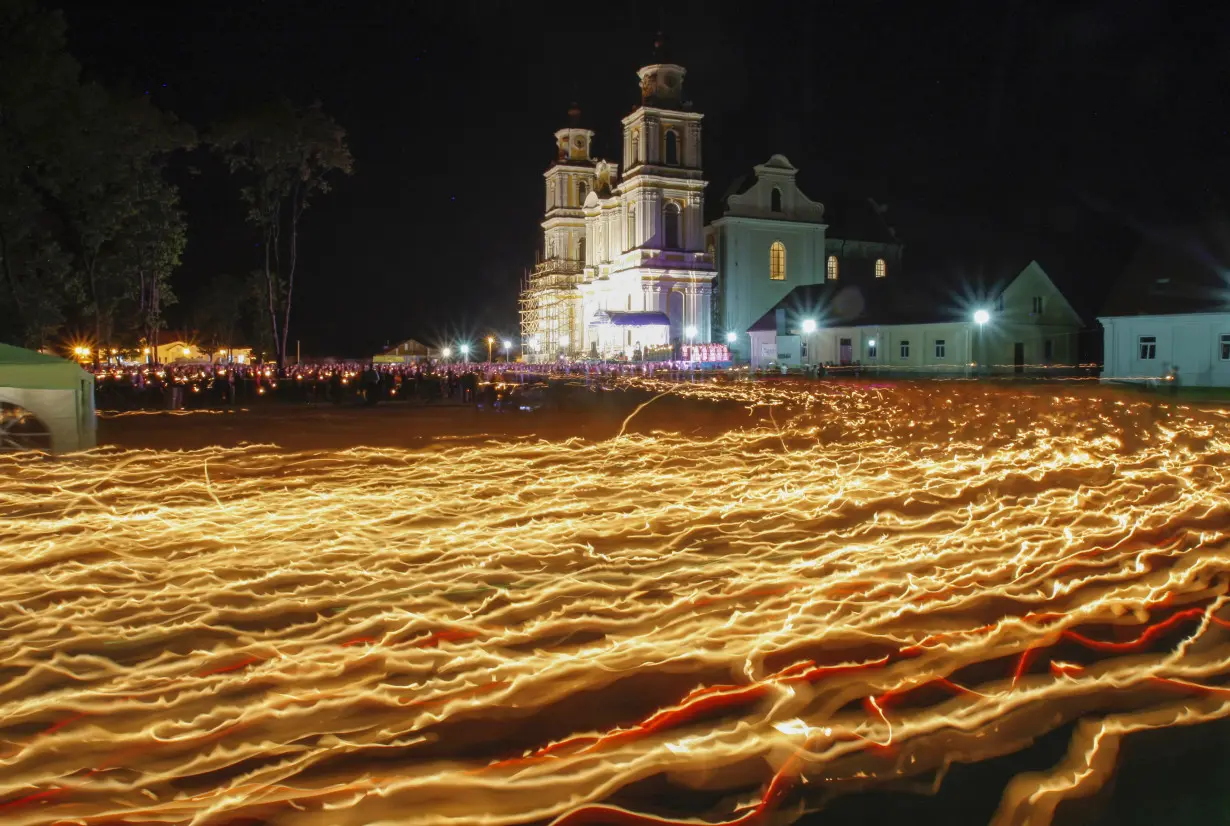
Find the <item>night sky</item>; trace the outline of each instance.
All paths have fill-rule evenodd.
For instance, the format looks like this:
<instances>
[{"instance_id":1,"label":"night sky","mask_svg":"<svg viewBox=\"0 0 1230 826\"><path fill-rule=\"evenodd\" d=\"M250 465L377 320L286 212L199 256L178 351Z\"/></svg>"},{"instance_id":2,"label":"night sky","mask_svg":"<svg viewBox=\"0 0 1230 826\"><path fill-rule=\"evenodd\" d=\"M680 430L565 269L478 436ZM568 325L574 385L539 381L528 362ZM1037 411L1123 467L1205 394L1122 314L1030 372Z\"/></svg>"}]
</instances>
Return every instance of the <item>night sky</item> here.
<instances>
[{"instance_id":1,"label":"night sky","mask_svg":"<svg viewBox=\"0 0 1230 826\"><path fill-rule=\"evenodd\" d=\"M47 1L67 14L71 49L90 77L145 92L198 128L263 99L283 94L303 103L316 99L348 130L357 171L309 210L290 337L303 339L304 355L362 355L392 340L515 333L519 280L539 249L544 170L571 100L579 102L600 156L619 158L619 120L640 102L635 69L650 61L655 30L664 28L673 58L688 69L684 95L704 114L709 211L734 179L776 152L800 168L800 186L813 199L871 196L884 203L905 245L905 278L949 269L994 278L1037 257L1089 322L1142 235L1202 214L1228 192L1230 14L1213 4L1169 4L1152 0L1081 2L825 2L544 4L477 0L436 3L298 0L230 2ZM217 273L244 274L261 264L255 234L244 223L234 184L210 155L196 151L176 165L189 221L189 249L174 284L187 305Z\"/></svg>"}]
</instances>

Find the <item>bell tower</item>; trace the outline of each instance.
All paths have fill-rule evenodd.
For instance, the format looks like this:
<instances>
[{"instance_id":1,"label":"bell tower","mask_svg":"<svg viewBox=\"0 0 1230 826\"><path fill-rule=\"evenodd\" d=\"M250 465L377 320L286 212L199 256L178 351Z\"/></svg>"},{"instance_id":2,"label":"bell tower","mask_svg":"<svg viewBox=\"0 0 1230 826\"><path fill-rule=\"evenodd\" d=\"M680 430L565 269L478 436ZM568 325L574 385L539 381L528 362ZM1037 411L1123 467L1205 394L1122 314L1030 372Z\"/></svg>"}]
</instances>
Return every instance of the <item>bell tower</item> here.
<instances>
[{"instance_id":1,"label":"bell tower","mask_svg":"<svg viewBox=\"0 0 1230 826\"><path fill-rule=\"evenodd\" d=\"M584 261L584 241L585 225L583 207L588 194L594 189L597 175L596 164L589 154L594 132L581 126L581 111L574 102L569 111L569 126L556 132L556 158L544 174L546 191L544 230L544 260Z\"/></svg>"},{"instance_id":2,"label":"bell tower","mask_svg":"<svg viewBox=\"0 0 1230 826\"><path fill-rule=\"evenodd\" d=\"M706 185L701 168L701 115L682 97L686 69L668 59L663 38L660 33L655 43L654 62L637 71L642 105L624 119L624 168L628 171L620 187L625 197L625 211L632 216L628 248L644 247L698 251L703 249L703 191Z\"/></svg>"}]
</instances>

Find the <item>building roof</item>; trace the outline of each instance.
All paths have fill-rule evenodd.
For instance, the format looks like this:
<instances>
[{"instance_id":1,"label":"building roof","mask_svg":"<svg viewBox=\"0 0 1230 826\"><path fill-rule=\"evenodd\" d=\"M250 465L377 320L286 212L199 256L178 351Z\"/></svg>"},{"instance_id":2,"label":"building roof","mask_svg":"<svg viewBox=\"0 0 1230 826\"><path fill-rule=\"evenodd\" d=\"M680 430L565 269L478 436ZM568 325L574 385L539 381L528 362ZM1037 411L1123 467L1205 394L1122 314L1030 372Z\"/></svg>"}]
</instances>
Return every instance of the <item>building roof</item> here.
<instances>
[{"instance_id":1,"label":"building roof","mask_svg":"<svg viewBox=\"0 0 1230 826\"><path fill-rule=\"evenodd\" d=\"M656 326L669 326L670 322L668 317L664 312L604 311L599 311L594 315L593 322L598 324L608 323L614 326L629 327Z\"/></svg>"},{"instance_id":2,"label":"building roof","mask_svg":"<svg viewBox=\"0 0 1230 826\"><path fill-rule=\"evenodd\" d=\"M9 345L0 344L0 387L7 387L31 389L79 389L84 382L93 387L93 377L76 364L64 359Z\"/></svg>"},{"instance_id":3,"label":"building roof","mask_svg":"<svg viewBox=\"0 0 1230 826\"><path fill-rule=\"evenodd\" d=\"M825 201L826 207L827 237L834 239L897 244L901 242L889 218L888 207L869 197L854 197L846 195L838 195Z\"/></svg>"},{"instance_id":4,"label":"building roof","mask_svg":"<svg viewBox=\"0 0 1230 826\"><path fill-rule=\"evenodd\" d=\"M1198 226L1157 233L1141 244L1115 286L1101 312L1104 316L1164 315L1223 312L1230 312L1230 221L1215 219Z\"/></svg>"},{"instance_id":5,"label":"building roof","mask_svg":"<svg viewBox=\"0 0 1230 826\"><path fill-rule=\"evenodd\" d=\"M988 283L950 270L925 274L912 274L909 278L896 277L890 272L888 277L848 277L797 287L748 328L749 332L776 329L776 310L785 309L788 324L792 326L803 318L812 318L821 326L868 326L959 322L969 320L974 309L993 305L1001 293L1023 270L1006 279Z\"/></svg>"}]
</instances>

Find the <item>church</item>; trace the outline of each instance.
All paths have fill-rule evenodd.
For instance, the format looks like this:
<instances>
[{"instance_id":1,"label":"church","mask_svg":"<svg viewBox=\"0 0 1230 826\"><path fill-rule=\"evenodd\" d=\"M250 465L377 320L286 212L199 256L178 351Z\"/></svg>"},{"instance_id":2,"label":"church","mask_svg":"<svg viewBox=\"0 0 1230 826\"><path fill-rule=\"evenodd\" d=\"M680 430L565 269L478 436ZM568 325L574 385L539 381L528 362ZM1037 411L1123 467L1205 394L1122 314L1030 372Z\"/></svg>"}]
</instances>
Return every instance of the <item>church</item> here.
<instances>
[{"instance_id":1,"label":"church","mask_svg":"<svg viewBox=\"0 0 1230 826\"><path fill-rule=\"evenodd\" d=\"M706 226L702 162L702 116L682 97L686 69L663 58L659 39L654 63L639 69L641 105L624 119L620 163L592 157L593 131L582 127L574 105L569 126L555 133L556 157L546 171L543 257L524 281L520 302L523 347L527 361L586 358L658 361L681 357L692 344L709 353L719 350L754 368L815 365L866 366L879 371L946 373L992 368L1022 372L1027 365L1045 368L1074 361L1081 320L1037 262L1029 262L1014 279L980 295L978 307L954 305L955 287L902 277L903 247L882 206L871 199L837 200L832 214L798 188L796 167L777 154L731 185L721 203L721 216Z\"/></svg>"},{"instance_id":2,"label":"church","mask_svg":"<svg viewBox=\"0 0 1230 826\"><path fill-rule=\"evenodd\" d=\"M641 105L623 120L622 164L591 157L592 130L581 128L576 107L569 113L573 123L556 133L557 157L545 173L544 255L526 281L521 297L522 334L527 360L548 361L560 358L668 357L680 344L711 342L715 267L704 238L701 116L682 98L685 68L668 62L657 62L639 69Z\"/></svg>"}]
</instances>

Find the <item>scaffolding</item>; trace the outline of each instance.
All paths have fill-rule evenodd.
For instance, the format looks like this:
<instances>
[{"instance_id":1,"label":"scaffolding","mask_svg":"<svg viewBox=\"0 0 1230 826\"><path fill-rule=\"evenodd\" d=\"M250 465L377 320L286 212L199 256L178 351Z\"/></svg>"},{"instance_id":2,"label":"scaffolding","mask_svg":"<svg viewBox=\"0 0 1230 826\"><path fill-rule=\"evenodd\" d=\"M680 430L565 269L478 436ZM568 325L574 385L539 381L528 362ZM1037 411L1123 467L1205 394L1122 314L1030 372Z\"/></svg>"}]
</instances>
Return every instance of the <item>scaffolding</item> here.
<instances>
[{"instance_id":1,"label":"scaffolding","mask_svg":"<svg viewBox=\"0 0 1230 826\"><path fill-rule=\"evenodd\" d=\"M537 264L532 273L527 273L523 280L520 301L522 337L529 361L553 361L561 356L572 357L581 345L577 322L580 315L580 294L577 288L583 272L583 264L579 261L564 259L550 259Z\"/></svg>"}]
</instances>

